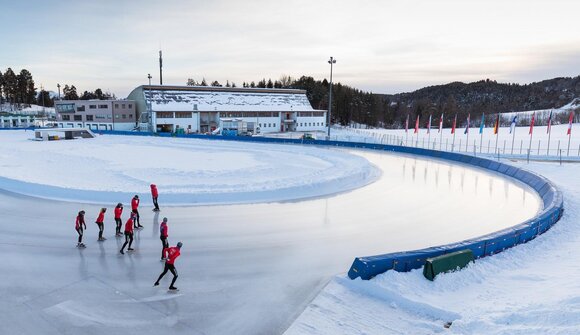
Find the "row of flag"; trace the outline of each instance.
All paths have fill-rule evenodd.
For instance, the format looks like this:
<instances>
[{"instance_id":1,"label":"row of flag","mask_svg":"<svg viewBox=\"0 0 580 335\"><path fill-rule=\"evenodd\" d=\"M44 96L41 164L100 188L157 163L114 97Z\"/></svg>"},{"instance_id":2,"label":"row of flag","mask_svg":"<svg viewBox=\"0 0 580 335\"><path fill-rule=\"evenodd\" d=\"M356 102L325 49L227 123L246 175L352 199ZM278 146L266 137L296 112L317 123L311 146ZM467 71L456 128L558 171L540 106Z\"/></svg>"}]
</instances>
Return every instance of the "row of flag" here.
<instances>
[{"instance_id":1,"label":"row of flag","mask_svg":"<svg viewBox=\"0 0 580 335\"><path fill-rule=\"evenodd\" d=\"M570 111L569 122L567 131L567 135L571 135L572 125L574 117L574 112ZM499 129L500 115L498 114L496 120L494 124L493 131L494 135L498 134ZM510 125L510 134L514 131L518 120L517 114L513 119ZM532 135L535 121L535 111L532 115L529 131L529 134ZM481 123L479 129L479 133L482 134L485 127L485 114L483 114L481 119ZM552 112L550 112L548 120L547 131L548 135L551 131ZM457 115L455 115L452 126L451 130L451 134L455 134L457 121ZM441 114L439 122L438 134L442 131L443 127L443 120L444 114ZM470 114L468 114L466 127L463 134L468 134L470 126ZM419 123L420 119L418 114L417 116L414 129L414 133L418 133L419 129ZM430 134L431 128L432 119L432 115L430 115L427 125L427 134ZM409 129L409 115L407 115L405 126L405 132L407 133Z\"/></svg>"}]
</instances>

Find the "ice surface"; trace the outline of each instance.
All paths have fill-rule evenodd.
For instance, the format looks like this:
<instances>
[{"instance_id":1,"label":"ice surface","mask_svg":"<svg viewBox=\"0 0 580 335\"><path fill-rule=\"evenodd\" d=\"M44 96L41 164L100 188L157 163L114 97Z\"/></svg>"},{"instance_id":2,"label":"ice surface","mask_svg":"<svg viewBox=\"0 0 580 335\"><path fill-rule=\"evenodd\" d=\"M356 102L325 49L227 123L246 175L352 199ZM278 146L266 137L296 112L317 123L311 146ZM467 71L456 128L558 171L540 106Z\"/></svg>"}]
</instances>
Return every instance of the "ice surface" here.
<instances>
[{"instance_id":1,"label":"ice surface","mask_svg":"<svg viewBox=\"0 0 580 335\"><path fill-rule=\"evenodd\" d=\"M0 334L282 334L333 275L346 272L354 257L442 244L488 233L527 219L537 213L540 201L530 190L495 174L443 162L377 152L338 150L339 155L356 155L383 171L376 183L324 198L296 201L232 205L162 207L162 213L153 213L147 205L141 207L141 220L145 228L136 232L135 253L118 254L122 240L113 237L112 201L105 219L105 242L96 242L98 230L94 222L100 206L41 199L0 191L0 251L4 257L0 285ZM152 286L163 266L160 260L159 219L169 217L169 243L183 242L182 256L175 262L179 273L177 294L167 292L171 276L167 275L158 288ZM81 208L87 212L86 250L76 250L75 215ZM427 301L423 308L432 318L457 313ZM9 165L26 150L12 145L13 152L0 164ZM71 176L66 172L42 175L59 183ZM272 159L286 159L288 152L271 150ZM86 165L70 165L76 169L90 168L93 161L89 159ZM294 147L301 148L328 154L328 149ZM170 145L173 139L158 139ZM217 142L207 142L207 150ZM122 219L127 219L127 208Z\"/></svg>"}]
</instances>

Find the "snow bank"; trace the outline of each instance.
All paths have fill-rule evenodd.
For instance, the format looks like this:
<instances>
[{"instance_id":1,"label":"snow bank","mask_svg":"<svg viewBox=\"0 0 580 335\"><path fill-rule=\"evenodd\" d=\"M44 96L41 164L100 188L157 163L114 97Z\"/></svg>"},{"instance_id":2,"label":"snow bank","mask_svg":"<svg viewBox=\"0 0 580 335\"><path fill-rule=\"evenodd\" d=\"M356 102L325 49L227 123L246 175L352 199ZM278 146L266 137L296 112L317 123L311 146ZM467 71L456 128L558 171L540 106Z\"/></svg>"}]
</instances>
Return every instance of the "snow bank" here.
<instances>
[{"instance_id":1,"label":"snow bank","mask_svg":"<svg viewBox=\"0 0 580 335\"><path fill-rule=\"evenodd\" d=\"M372 182L380 175L380 171L363 158L340 151L313 147L196 140L188 139L145 137L102 136L93 139L84 139L43 142L29 141L35 133L20 131L1 131L0 136L0 188L10 191L38 197L88 203L106 203L126 201L134 194L141 194L144 204L150 201L149 184L156 183L160 192L160 202L164 205L176 205L242 203L280 201L322 196L354 189Z\"/></svg>"}]
</instances>

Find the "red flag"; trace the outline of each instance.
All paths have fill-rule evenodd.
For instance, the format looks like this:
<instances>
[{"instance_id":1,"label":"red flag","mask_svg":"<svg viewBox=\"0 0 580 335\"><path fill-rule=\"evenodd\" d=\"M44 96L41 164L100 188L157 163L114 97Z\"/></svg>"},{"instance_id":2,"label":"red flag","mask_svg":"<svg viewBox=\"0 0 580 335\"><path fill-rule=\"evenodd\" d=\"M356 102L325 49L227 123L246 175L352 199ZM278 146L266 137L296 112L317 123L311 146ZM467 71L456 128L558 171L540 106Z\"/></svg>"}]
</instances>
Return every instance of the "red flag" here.
<instances>
[{"instance_id":1,"label":"red flag","mask_svg":"<svg viewBox=\"0 0 580 335\"><path fill-rule=\"evenodd\" d=\"M452 125L451 134L454 134L455 132L457 117L457 115L455 115L454 120Z\"/></svg>"},{"instance_id":2,"label":"red flag","mask_svg":"<svg viewBox=\"0 0 580 335\"><path fill-rule=\"evenodd\" d=\"M442 112L439 124L439 128L438 132L440 133L442 131L443 121L443 114Z\"/></svg>"},{"instance_id":3,"label":"red flag","mask_svg":"<svg viewBox=\"0 0 580 335\"><path fill-rule=\"evenodd\" d=\"M414 133L418 133L419 125L419 115L417 115L415 126Z\"/></svg>"},{"instance_id":4,"label":"red flag","mask_svg":"<svg viewBox=\"0 0 580 335\"><path fill-rule=\"evenodd\" d=\"M532 135L533 131L534 124L535 118L535 111L532 116L530 125L529 134Z\"/></svg>"},{"instance_id":5,"label":"red flag","mask_svg":"<svg viewBox=\"0 0 580 335\"><path fill-rule=\"evenodd\" d=\"M567 135L571 135L572 123L573 123L574 115L574 111L572 111L570 112L569 123L568 129L567 131Z\"/></svg>"},{"instance_id":6,"label":"red flag","mask_svg":"<svg viewBox=\"0 0 580 335\"><path fill-rule=\"evenodd\" d=\"M496 121L494 127L494 132L493 130L494 135L497 134L498 134L499 124L500 118L499 113L498 113Z\"/></svg>"},{"instance_id":7,"label":"red flag","mask_svg":"<svg viewBox=\"0 0 580 335\"><path fill-rule=\"evenodd\" d=\"M405 123L405 130L406 134L408 132L409 120L409 115L407 115Z\"/></svg>"}]
</instances>

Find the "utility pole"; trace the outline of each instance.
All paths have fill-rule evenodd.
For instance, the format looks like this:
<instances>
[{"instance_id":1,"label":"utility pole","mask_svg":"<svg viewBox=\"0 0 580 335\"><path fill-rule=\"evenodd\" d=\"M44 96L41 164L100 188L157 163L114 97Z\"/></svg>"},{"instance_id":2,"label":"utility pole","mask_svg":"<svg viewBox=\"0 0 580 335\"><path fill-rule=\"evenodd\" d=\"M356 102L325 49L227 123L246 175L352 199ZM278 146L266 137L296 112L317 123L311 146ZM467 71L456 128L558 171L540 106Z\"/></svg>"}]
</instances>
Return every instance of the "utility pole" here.
<instances>
[{"instance_id":1,"label":"utility pole","mask_svg":"<svg viewBox=\"0 0 580 335\"><path fill-rule=\"evenodd\" d=\"M330 140L331 117L332 101L332 78L333 66L336 62L336 60L332 57L331 56L328 62L330 64L331 68L330 75L329 94L328 118L328 140Z\"/></svg>"}]
</instances>

